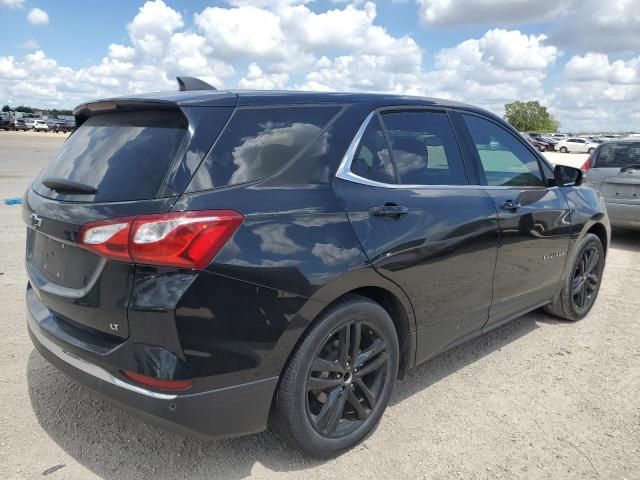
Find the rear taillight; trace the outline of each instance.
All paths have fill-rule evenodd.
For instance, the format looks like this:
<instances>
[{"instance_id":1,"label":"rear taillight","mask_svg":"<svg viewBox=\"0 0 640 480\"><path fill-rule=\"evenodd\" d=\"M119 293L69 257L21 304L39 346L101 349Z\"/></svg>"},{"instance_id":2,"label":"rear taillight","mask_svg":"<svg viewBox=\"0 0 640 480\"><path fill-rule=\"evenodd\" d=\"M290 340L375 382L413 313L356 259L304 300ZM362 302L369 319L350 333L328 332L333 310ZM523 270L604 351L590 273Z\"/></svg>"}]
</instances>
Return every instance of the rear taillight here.
<instances>
[{"instance_id":1,"label":"rear taillight","mask_svg":"<svg viewBox=\"0 0 640 480\"><path fill-rule=\"evenodd\" d=\"M592 155L590 155L586 160L582 166L580 168L583 172L587 172L591 167Z\"/></svg>"},{"instance_id":2,"label":"rear taillight","mask_svg":"<svg viewBox=\"0 0 640 480\"><path fill-rule=\"evenodd\" d=\"M164 380L130 371L123 370L122 373L130 379L138 383L155 388L165 390L178 391L190 389L194 382L192 379L178 380Z\"/></svg>"},{"instance_id":3,"label":"rear taillight","mask_svg":"<svg viewBox=\"0 0 640 480\"><path fill-rule=\"evenodd\" d=\"M243 221L242 214L229 210L174 212L162 214L123 218L94 222L85 225L80 231L80 246L107 258L120 261L154 265L172 266L184 268L199 269L206 267Z\"/></svg>"}]
</instances>

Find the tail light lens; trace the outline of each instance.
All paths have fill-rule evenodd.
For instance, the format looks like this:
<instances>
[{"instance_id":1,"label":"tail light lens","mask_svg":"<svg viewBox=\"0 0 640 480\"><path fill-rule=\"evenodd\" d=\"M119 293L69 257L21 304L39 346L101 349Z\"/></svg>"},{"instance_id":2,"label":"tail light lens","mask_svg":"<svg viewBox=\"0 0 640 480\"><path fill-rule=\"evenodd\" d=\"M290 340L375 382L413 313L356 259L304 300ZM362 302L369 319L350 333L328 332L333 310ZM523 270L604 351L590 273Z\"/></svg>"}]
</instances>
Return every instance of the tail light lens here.
<instances>
[{"instance_id":1,"label":"tail light lens","mask_svg":"<svg viewBox=\"0 0 640 480\"><path fill-rule=\"evenodd\" d=\"M123 370L122 373L130 379L140 384L163 390L180 391L190 389L194 382L193 379L177 380L164 380L130 371Z\"/></svg>"},{"instance_id":2,"label":"tail light lens","mask_svg":"<svg viewBox=\"0 0 640 480\"><path fill-rule=\"evenodd\" d=\"M199 269L206 267L243 221L242 215L232 210L173 212L162 214L115 219L89 223L81 229L79 245L109 259L143 264L172 266L184 268Z\"/></svg>"},{"instance_id":3,"label":"tail light lens","mask_svg":"<svg viewBox=\"0 0 640 480\"><path fill-rule=\"evenodd\" d=\"M591 167L592 155L589 155L589 156L581 167L580 167L582 171L586 173Z\"/></svg>"}]
</instances>

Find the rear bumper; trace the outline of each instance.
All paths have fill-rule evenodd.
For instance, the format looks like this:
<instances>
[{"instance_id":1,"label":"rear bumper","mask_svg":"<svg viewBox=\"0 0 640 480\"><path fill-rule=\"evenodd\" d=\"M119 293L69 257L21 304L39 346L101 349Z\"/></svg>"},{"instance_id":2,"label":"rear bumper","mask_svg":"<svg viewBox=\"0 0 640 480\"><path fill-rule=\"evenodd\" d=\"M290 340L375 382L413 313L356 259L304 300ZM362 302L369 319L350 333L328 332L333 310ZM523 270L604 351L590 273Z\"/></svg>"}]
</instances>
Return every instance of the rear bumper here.
<instances>
[{"instance_id":1,"label":"rear bumper","mask_svg":"<svg viewBox=\"0 0 640 480\"><path fill-rule=\"evenodd\" d=\"M631 204L617 203L606 201L606 207L612 226L616 227L636 229L640 229L640 204Z\"/></svg>"},{"instance_id":2,"label":"rear bumper","mask_svg":"<svg viewBox=\"0 0 640 480\"><path fill-rule=\"evenodd\" d=\"M279 377L269 378L224 388L191 394L154 391L127 382L107 370L72 353L72 348L65 348L64 343L52 337L48 331L41 327L29 308L27 308L27 321L29 333L33 343L42 356L59 369L77 381L128 412L161 427L184 435L205 439L222 438L256 433L265 429L273 394Z\"/></svg>"}]
</instances>

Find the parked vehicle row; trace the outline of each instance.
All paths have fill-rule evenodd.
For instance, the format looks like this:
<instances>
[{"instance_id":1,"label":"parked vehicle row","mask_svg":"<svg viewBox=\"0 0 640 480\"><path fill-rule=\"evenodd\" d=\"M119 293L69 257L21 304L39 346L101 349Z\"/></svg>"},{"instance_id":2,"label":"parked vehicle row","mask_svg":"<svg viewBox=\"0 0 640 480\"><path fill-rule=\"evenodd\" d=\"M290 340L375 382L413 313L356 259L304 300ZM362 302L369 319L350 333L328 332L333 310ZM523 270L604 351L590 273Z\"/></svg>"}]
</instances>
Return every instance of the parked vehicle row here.
<instances>
[{"instance_id":1,"label":"parked vehicle row","mask_svg":"<svg viewBox=\"0 0 640 480\"><path fill-rule=\"evenodd\" d=\"M73 131L76 123L64 120L45 120L27 117L28 118L0 118L0 130L17 131L23 131L32 130L38 132L44 132L49 131L57 133L61 132L66 133Z\"/></svg>"}]
</instances>

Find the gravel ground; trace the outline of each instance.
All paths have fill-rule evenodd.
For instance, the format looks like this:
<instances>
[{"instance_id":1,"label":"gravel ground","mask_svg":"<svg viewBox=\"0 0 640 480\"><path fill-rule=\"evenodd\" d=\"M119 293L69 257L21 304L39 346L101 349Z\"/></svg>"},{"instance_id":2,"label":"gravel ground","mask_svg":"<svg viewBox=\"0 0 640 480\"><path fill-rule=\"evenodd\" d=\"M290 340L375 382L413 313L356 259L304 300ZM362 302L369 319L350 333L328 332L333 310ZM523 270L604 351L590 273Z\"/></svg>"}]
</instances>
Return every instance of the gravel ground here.
<instances>
[{"instance_id":1,"label":"gravel ground","mask_svg":"<svg viewBox=\"0 0 640 480\"><path fill-rule=\"evenodd\" d=\"M1 205L0 210L0 282L5 292L0 322L0 478L88 479L167 478L342 478L355 475L362 478L509 479L553 478L558 479L640 479L640 330L638 326L640 303L640 233L615 232L599 299L589 317L575 324L560 323L540 312L531 313L415 368L399 386L377 432L362 445L336 459L324 462L308 460L287 448L271 433L217 442L199 442L161 431L117 410L69 380L40 357L31 344L26 331L23 296L26 279L23 269L24 229L20 217L20 207ZM62 135L0 132L0 192L2 198L19 196L63 140ZM583 155L553 156L553 160L580 165Z\"/></svg>"}]
</instances>

